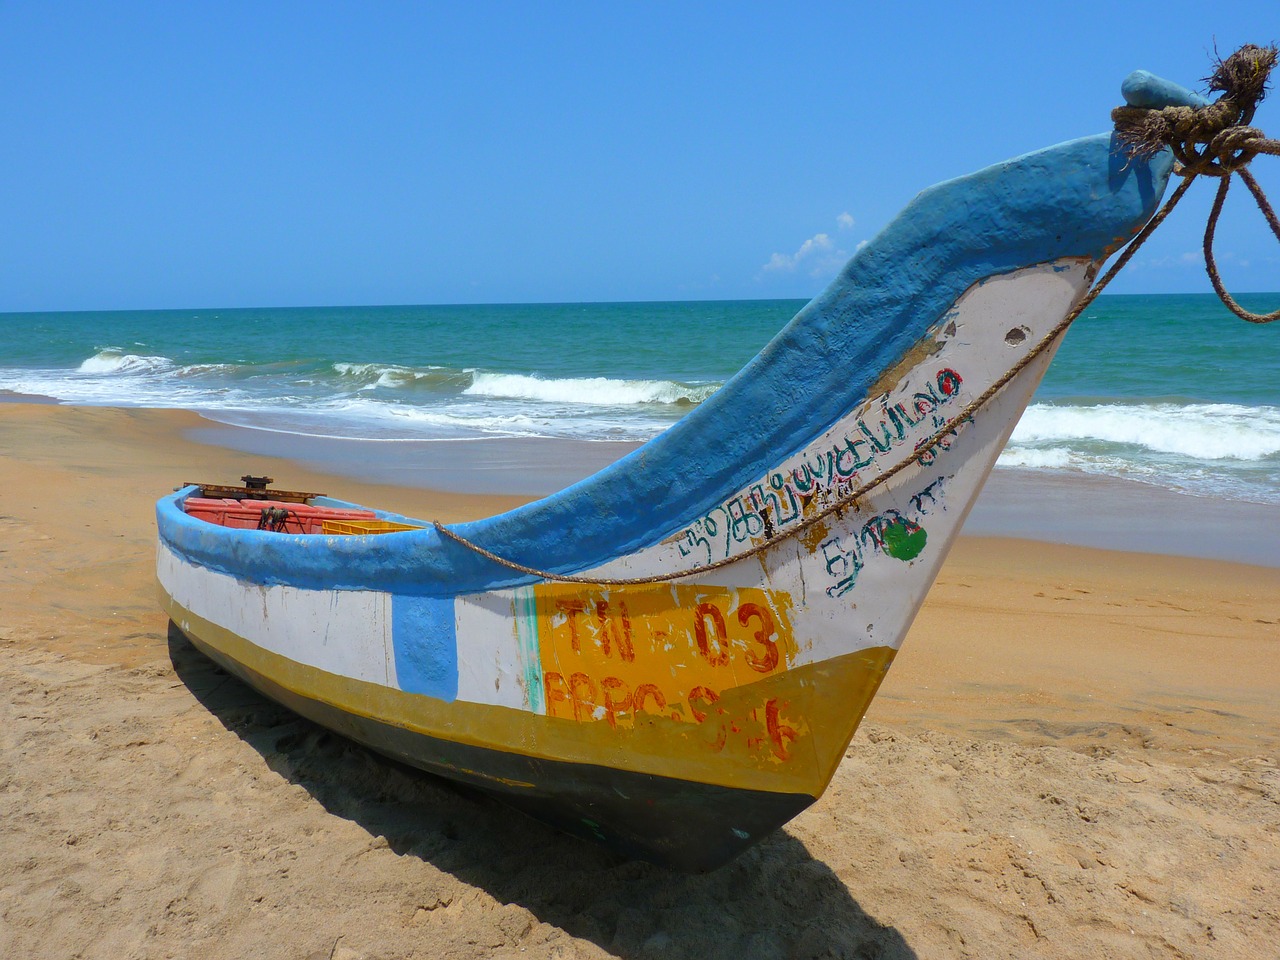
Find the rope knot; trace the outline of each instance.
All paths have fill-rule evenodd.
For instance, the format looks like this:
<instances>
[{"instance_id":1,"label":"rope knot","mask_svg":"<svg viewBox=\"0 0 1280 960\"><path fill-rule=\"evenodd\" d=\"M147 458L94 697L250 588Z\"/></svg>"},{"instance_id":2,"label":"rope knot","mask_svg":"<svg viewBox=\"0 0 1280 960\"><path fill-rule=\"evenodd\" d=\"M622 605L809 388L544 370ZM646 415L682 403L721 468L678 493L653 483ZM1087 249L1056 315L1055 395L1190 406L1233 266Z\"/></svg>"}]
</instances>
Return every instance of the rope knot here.
<instances>
[{"instance_id":1,"label":"rope knot","mask_svg":"<svg viewBox=\"0 0 1280 960\"><path fill-rule=\"evenodd\" d=\"M1223 94L1215 101L1201 106L1177 104L1154 107L1132 105L1116 108L1112 114L1118 136L1139 156L1150 156L1166 146L1172 150L1184 176L1204 175L1222 177L1242 168L1250 162L1267 141L1261 132L1249 126L1259 103L1265 98L1269 74L1277 62L1278 52L1276 46L1245 45L1226 59L1219 62L1213 74L1205 79L1211 91Z\"/></svg>"},{"instance_id":2,"label":"rope knot","mask_svg":"<svg viewBox=\"0 0 1280 960\"><path fill-rule=\"evenodd\" d=\"M1250 125L1259 103L1265 98L1269 75L1280 57L1275 46L1245 45L1225 60L1220 60L1207 82L1210 91L1222 93L1212 104L1194 93L1141 71L1130 76L1122 87L1128 105L1112 111L1117 136L1135 157L1149 157L1168 146L1178 163L1176 171L1185 180L1170 202L1174 202L1198 175L1219 178L1217 194L1206 225L1203 247L1206 272L1216 293L1228 309L1242 319L1258 324L1280 320L1280 310L1256 314L1241 307L1224 288L1213 254L1214 236L1233 173L1246 184L1273 233L1280 239L1280 222L1247 165L1259 154L1280 155L1280 141L1270 139Z\"/></svg>"}]
</instances>

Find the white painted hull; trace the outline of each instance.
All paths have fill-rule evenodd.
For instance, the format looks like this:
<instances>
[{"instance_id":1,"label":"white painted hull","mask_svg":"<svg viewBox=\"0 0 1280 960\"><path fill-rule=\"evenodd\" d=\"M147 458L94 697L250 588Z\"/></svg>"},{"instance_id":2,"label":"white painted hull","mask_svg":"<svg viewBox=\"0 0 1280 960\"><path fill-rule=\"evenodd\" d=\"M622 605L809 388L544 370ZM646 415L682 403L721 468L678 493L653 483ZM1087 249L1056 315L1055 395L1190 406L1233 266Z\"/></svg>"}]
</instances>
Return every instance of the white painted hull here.
<instances>
[{"instance_id":1,"label":"white painted hull","mask_svg":"<svg viewBox=\"0 0 1280 960\"><path fill-rule=\"evenodd\" d=\"M1119 231L1131 231L1150 214L1151 190L1110 174L1106 139L1074 142L924 193L906 214L737 378L664 436L589 481L526 508L460 528L464 535L511 561L556 572L550 577L523 575L426 529L371 537L292 535L222 528L187 516L181 507L191 488L159 503L158 578L169 615L200 648L251 683L300 712L402 760L494 791L516 805L573 832L655 861L695 869L714 867L792 816L824 790L990 471L1056 350L1058 333ZM1046 217L1037 205L1060 203L1041 181L1047 157L1062 166L1061 184L1083 213ZM971 210L988 211L985 241L968 236ZM1001 233L1019 216L1038 245ZM1017 263L1034 249L1089 251ZM923 279L900 266L938 262Z\"/></svg>"}]
</instances>

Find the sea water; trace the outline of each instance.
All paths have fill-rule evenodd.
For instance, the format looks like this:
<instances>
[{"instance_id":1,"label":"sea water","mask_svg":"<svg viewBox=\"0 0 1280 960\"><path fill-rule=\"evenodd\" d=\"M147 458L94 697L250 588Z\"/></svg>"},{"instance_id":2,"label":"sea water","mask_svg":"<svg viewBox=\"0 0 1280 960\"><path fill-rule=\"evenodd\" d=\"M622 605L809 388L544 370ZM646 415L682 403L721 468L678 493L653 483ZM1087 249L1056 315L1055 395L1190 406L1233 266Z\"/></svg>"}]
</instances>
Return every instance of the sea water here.
<instances>
[{"instance_id":1,"label":"sea water","mask_svg":"<svg viewBox=\"0 0 1280 960\"><path fill-rule=\"evenodd\" d=\"M71 404L189 408L225 424L306 437L357 438L385 442L550 437L595 442L646 440L660 433L719 388L803 306L803 301L762 301L238 309L0 314L0 392L45 396ZM1254 326L1231 316L1211 294L1103 296L1075 323L999 465L1055 475L1085 474L1126 479L1208 498L1280 504L1280 325ZM1254 309L1275 309L1280 295L1241 296Z\"/></svg>"}]
</instances>

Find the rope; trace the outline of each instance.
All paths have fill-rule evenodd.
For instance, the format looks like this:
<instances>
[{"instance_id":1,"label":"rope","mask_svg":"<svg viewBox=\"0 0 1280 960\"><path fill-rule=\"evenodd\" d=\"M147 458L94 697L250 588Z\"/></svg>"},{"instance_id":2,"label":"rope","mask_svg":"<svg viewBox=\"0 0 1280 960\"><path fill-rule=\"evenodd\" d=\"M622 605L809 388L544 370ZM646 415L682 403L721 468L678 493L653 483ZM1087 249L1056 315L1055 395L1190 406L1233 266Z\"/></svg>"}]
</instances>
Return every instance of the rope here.
<instances>
[{"instance_id":1,"label":"rope","mask_svg":"<svg viewBox=\"0 0 1280 960\"><path fill-rule=\"evenodd\" d=\"M1206 227L1204 246L1207 271L1217 294L1234 314L1252 322L1268 322L1280 318L1280 311L1263 315L1253 314L1239 306L1224 289L1212 255L1213 236L1232 172L1243 178L1279 240L1280 222L1246 166L1258 154L1280 155L1280 141L1271 140L1247 125L1264 93L1267 73L1276 60L1276 49L1247 46L1223 63L1210 81L1211 88L1228 90L1220 100L1204 108L1171 107L1158 110L1124 107L1113 110L1118 132L1138 157L1171 146L1181 166L1176 172L1184 178L1170 197L1068 314L1020 360L916 448L915 453L824 505L822 509L794 526L765 537L742 552L685 569L631 578L607 578L561 574L523 564L500 556L433 520L434 529L443 537L509 570L553 582L621 586L661 583L707 573L750 558L801 534L834 513L838 514L903 471L923 461L949 435L957 431L1009 383L1050 347L1101 293L1178 204L1199 174L1220 177L1218 194Z\"/></svg>"},{"instance_id":2,"label":"rope","mask_svg":"<svg viewBox=\"0 0 1280 960\"><path fill-rule=\"evenodd\" d=\"M945 436L957 430L1005 386L1047 349L1096 298L1173 209L1189 187L1193 178L1188 178L1178 187L1158 213L1149 221L1099 281L1088 291L1075 308L1022 358L918 447L914 455L893 465L874 478L837 498L797 525L760 541L740 553L687 569L631 578L600 578L561 574L522 564L500 556L473 542L435 520L433 526L441 535L506 568L553 582L578 583L618 586L666 582L697 574L703 574L752 557L782 541L799 535L832 514L843 510L899 473L930 455Z\"/></svg>"},{"instance_id":3,"label":"rope","mask_svg":"<svg viewBox=\"0 0 1280 960\"><path fill-rule=\"evenodd\" d=\"M1176 106L1157 109L1121 107L1112 111L1118 135L1142 157L1169 146L1180 166L1179 175L1191 179L1198 175L1219 177L1218 189L1205 229L1203 244L1206 272L1219 299L1235 316L1252 323L1270 323L1280 318L1280 309L1263 315L1246 310L1225 289L1212 251L1217 224L1234 173L1244 181L1276 238L1280 241L1280 221L1247 166L1258 154L1280 156L1280 140L1267 138L1261 131L1249 125L1260 101L1265 97L1268 77L1280 56L1276 47L1245 46L1220 63L1208 80L1210 89L1224 92L1217 101L1202 108Z\"/></svg>"},{"instance_id":4,"label":"rope","mask_svg":"<svg viewBox=\"0 0 1280 960\"><path fill-rule=\"evenodd\" d=\"M1170 148L1179 164L1189 173L1218 176L1247 164L1257 152L1273 153L1276 141L1267 141L1261 132L1249 126L1259 103L1265 98L1268 77L1278 58L1277 48L1245 45L1225 60L1218 62L1213 74L1207 80L1211 91L1222 91L1222 97L1205 107L1173 106L1153 109L1129 106L1113 110L1112 117L1121 138L1134 147L1139 156L1148 156L1166 147Z\"/></svg>"},{"instance_id":5,"label":"rope","mask_svg":"<svg viewBox=\"0 0 1280 960\"><path fill-rule=\"evenodd\" d=\"M1230 183L1230 176L1223 176L1220 181L1204 236L1203 248L1207 273L1216 293L1225 306L1240 318L1255 324L1270 323L1280 318L1280 309L1264 314L1254 313L1241 307L1225 288L1219 274L1213 252L1213 245L1217 221L1225 201ZM1276 237L1280 241L1280 224L1266 197L1249 170L1243 167L1234 171L1246 184Z\"/></svg>"}]
</instances>

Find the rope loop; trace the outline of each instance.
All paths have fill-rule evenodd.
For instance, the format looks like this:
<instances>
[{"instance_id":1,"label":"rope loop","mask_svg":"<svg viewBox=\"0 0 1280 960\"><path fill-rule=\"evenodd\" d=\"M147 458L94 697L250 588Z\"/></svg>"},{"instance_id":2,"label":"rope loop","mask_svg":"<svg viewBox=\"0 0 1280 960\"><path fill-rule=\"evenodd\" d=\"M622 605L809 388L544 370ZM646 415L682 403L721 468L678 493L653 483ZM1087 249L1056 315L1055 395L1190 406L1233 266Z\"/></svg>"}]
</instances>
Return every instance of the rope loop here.
<instances>
[{"instance_id":1,"label":"rope loop","mask_svg":"<svg viewBox=\"0 0 1280 960\"><path fill-rule=\"evenodd\" d=\"M1221 178L1204 234L1203 247L1207 273L1216 293L1225 306L1238 317L1250 323L1261 324L1273 322L1280 318L1280 309L1262 314L1251 312L1239 305L1226 289L1221 279L1213 253L1213 246L1217 222L1225 201L1230 184L1230 176ZM1242 167L1236 172L1247 186L1276 237L1280 241L1280 222L1262 190L1250 171Z\"/></svg>"}]
</instances>

